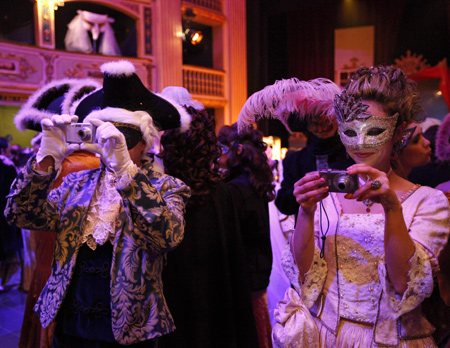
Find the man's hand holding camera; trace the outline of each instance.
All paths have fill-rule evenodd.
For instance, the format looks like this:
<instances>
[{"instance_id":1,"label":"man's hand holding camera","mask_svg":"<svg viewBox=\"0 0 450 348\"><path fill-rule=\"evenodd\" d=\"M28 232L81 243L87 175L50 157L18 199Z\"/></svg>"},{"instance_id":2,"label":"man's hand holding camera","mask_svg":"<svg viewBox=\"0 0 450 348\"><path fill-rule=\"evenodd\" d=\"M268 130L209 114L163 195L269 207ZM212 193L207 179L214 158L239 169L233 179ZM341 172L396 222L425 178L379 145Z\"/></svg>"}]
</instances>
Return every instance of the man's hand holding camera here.
<instances>
[{"instance_id":1,"label":"man's hand holding camera","mask_svg":"<svg viewBox=\"0 0 450 348\"><path fill-rule=\"evenodd\" d=\"M134 165L128 151L126 141L124 136L112 123L103 121L96 119L92 119L91 122L96 128L96 143L83 143L80 145L80 149L84 149L93 152L98 153L101 157L103 163L119 177L129 171Z\"/></svg>"},{"instance_id":2,"label":"man's hand holding camera","mask_svg":"<svg viewBox=\"0 0 450 348\"><path fill-rule=\"evenodd\" d=\"M40 147L36 156L36 160L37 164L36 169L46 172L48 172L49 168L54 167L56 171L59 169L64 158L74 151L79 150L79 144L68 144L66 140L67 129L68 125L77 121L79 116L61 115L54 115L49 119L42 119L41 124L43 134Z\"/></svg>"}]
</instances>

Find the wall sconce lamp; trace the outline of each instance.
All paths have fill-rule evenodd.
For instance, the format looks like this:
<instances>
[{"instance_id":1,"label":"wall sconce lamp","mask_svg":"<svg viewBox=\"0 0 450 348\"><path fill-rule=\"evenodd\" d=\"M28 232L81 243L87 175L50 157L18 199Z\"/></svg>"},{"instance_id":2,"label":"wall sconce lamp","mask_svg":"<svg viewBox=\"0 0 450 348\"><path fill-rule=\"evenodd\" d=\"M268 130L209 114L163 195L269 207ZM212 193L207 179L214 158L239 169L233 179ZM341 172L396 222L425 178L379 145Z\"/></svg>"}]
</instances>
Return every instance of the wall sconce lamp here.
<instances>
[{"instance_id":1,"label":"wall sconce lamp","mask_svg":"<svg viewBox=\"0 0 450 348\"><path fill-rule=\"evenodd\" d=\"M64 1L66 0L36 0L36 2L52 7L55 12L58 8L59 7L63 7L64 5Z\"/></svg>"},{"instance_id":2,"label":"wall sconce lamp","mask_svg":"<svg viewBox=\"0 0 450 348\"><path fill-rule=\"evenodd\" d=\"M191 8L187 8L185 11L185 17L187 18L184 24L183 33L183 40L195 46L196 45L200 44L204 37L202 31L193 29L190 26L191 19L195 17L195 13L194 12Z\"/></svg>"},{"instance_id":3,"label":"wall sconce lamp","mask_svg":"<svg viewBox=\"0 0 450 348\"><path fill-rule=\"evenodd\" d=\"M190 42L193 46L197 45L202 41L203 37L203 35L201 31L190 29L189 28L184 31L183 38L184 40Z\"/></svg>"},{"instance_id":4,"label":"wall sconce lamp","mask_svg":"<svg viewBox=\"0 0 450 348\"><path fill-rule=\"evenodd\" d=\"M59 8L57 7L63 7L64 5L64 0L57 0L55 1L54 2L54 9L55 11Z\"/></svg>"}]
</instances>

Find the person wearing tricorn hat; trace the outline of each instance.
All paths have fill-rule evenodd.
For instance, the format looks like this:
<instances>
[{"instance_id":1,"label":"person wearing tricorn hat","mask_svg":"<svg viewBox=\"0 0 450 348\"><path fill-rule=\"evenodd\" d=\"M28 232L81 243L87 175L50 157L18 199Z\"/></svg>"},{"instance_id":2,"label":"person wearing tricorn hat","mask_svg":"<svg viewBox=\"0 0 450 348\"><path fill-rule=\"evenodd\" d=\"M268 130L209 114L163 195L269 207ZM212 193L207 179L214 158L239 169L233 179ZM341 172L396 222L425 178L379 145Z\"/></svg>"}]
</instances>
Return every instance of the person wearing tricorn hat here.
<instances>
[{"instance_id":1,"label":"person wearing tricorn hat","mask_svg":"<svg viewBox=\"0 0 450 348\"><path fill-rule=\"evenodd\" d=\"M11 188L6 213L9 222L27 228L57 230L57 239L51 275L35 307L44 328L56 321L53 347L109 346L157 347L159 337L174 330L175 326L164 297L161 274L166 253L176 247L183 239L185 205L190 195L190 189L178 179L153 171L151 163L145 155L160 130L188 127L190 117L173 103L148 91L135 73L135 68L129 61L109 62L100 67L104 75L103 88L81 100L75 112L85 117L84 122L97 126L93 143L67 143L66 136L69 125L78 120L78 115L58 115L42 121L43 135L41 147L36 157L31 159ZM69 174L58 189L50 191L50 186L62 159L73 151L81 148L98 153L102 163L102 168Z\"/></svg>"},{"instance_id":2,"label":"person wearing tricorn hat","mask_svg":"<svg viewBox=\"0 0 450 348\"><path fill-rule=\"evenodd\" d=\"M42 137L41 121L45 118L49 119L55 114L69 113L74 104L78 105L80 98L100 88L101 84L92 79L65 79L55 80L45 85L32 94L14 117L14 123L19 130L33 130L39 133L30 141L35 155L38 151ZM41 348L52 347L53 327L42 328L39 318L33 308L51 273L51 267L56 236L56 231L24 230L22 232L24 236L29 232L30 244L34 244L35 266L26 302L19 342L19 348L30 348L38 346ZM63 178L69 173L100 167L100 160L93 153L79 150L69 155L63 161L52 188L60 186Z\"/></svg>"}]
</instances>

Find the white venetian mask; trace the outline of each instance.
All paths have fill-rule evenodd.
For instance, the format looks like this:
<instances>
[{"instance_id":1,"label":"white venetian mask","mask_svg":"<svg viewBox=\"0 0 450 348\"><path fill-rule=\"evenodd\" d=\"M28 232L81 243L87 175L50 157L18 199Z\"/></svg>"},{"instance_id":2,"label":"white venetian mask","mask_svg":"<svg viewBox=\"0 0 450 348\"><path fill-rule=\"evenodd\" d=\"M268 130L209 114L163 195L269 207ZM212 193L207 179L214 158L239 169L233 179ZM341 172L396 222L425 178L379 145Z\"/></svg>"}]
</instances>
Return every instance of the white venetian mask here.
<instances>
[{"instance_id":1,"label":"white venetian mask","mask_svg":"<svg viewBox=\"0 0 450 348\"><path fill-rule=\"evenodd\" d=\"M379 117L371 115L363 121L358 119L348 122L339 122L339 133L341 140L346 147L354 148L363 147L376 147L382 145L391 139L394 133L396 123L398 118L398 114L388 117Z\"/></svg>"}]
</instances>

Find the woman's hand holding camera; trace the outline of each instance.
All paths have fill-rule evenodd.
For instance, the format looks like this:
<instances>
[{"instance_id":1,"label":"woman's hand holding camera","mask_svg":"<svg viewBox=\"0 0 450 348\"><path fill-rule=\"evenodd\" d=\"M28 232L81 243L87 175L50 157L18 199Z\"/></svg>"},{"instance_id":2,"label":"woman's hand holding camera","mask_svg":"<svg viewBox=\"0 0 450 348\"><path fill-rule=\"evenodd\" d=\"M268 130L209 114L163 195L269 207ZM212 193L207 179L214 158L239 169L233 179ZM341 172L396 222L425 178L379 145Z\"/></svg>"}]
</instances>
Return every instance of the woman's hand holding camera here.
<instances>
[{"instance_id":1,"label":"woman's hand holding camera","mask_svg":"<svg viewBox=\"0 0 450 348\"><path fill-rule=\"evenodd\" d=\"M320 177L318 171L308 173L302 178L294 184L294 190L293 192L297 202L302 208L304 212L309 213L313 213L317 207L317 203L323 199L328 196L328 186L319 187L324 184L325 180L324 178Z\"/></svg>"},{"instance_id":2,"label":"woman's hand holding camera","mask_svg":"<svg viewBox=\"0 0 450 348\"><path fill-rule=\"evenodd\" d=\"M364 177L370 178L357 190L353 193L349 193L345 195L345 198L350 199L355 199L358 201L362 201L369 200L375 203L380 203L385 211L400 206L400 203L396 194L390 185L389 176L390 173L386 173L376 169L366 164L354 164L348 168L348 174L358 174Z\"/></svg>"},{"instance_id":3,"label":"woman's hand holding camera","mask_svg":"<svg viewBox=\"0 0 450 348\"><path fill-rule=\"evenodd\" d=\"M68 124L78 121L78 116L62 115L54 115L49 119L44 119L41 121L41 125L43 132L41 143L41 145L36 155L37 169L47 171L50 166L54 166L56 170L59 169L64 158L74 151L79 150L79 144L67 144L66 140L67 128Z\"/></svg>"},{"instance_id":4,"label":"woman's hand holding camera","mask_svg":"<svg viewBox=\"0 0 450 348\"><path fill-rule=\"evenodd\" d=\"M134 165L129 154L124 136L112 123L103 121L96 119L92 119L91 123L97 127L96 134L96 143L81 143L80 148L97 153L100 155L104 164L119 177L129 171Z\"/></svg>"}]
</instances>

